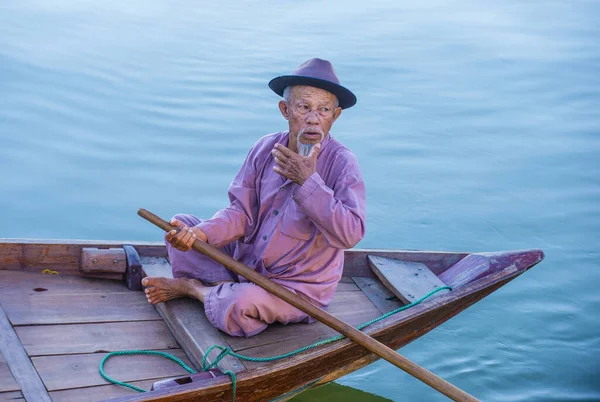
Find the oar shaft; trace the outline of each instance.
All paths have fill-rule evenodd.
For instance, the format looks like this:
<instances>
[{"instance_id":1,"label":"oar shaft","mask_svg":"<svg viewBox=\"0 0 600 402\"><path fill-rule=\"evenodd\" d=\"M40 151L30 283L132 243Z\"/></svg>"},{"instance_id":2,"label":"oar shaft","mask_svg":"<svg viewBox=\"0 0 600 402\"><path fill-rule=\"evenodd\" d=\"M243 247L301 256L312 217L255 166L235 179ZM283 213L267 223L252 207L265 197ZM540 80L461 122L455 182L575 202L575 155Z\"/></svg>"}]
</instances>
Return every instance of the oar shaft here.
<instances>
[{"instance_id":1,"label":"oar shaft","mask_svg":"<svg viewBox=\"0 0 600 402\"><path fill-rule=\"evenodd\" d=\"M424 382L455 401L478 401L477 399L446 381L402 356L390 348L305 300L292 292L268 279L226 254L204 242L197 240L192 244L194 249L212 258L234 272L242 276L323 323L334 329L384 359ZM144 209L140 209L137 214L167 232L174 229L179 229L159 217Z\"/></svg>"}]
</instances>

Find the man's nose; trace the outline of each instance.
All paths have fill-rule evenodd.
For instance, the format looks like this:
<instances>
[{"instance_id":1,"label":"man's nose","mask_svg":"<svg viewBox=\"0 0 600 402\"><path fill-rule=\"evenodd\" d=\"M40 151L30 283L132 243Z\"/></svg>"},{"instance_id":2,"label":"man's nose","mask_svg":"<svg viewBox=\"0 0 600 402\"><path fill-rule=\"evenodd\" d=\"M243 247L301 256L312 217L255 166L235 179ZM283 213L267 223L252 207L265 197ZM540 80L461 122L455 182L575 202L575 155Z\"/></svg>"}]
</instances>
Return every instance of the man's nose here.
<instances>
[{"instance_id":1,"label":"man's nose","mask_svg":"<svg viewBox=\"0 0 600 402\"><path fill-rule=\"evenodd\" d=\"M312 110L308 112L306 116L306 121L309 123L318 123L319 119L318 118L318 113L316 110Z\"/></svg>"}]
</instances>

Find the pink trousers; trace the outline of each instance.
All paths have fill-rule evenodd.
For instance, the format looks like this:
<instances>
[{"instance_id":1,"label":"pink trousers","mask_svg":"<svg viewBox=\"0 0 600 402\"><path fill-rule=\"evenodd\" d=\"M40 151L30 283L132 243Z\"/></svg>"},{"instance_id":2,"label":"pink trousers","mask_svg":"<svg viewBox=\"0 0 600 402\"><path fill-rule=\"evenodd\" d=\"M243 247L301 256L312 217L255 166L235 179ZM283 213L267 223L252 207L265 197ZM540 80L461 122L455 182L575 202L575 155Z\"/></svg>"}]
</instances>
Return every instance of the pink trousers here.
<instances>
[{"instance_id":1,"label":"pink trousers","mask_svg":"<svg viewBox=\"0 0 600 402\"><path fill-rule=\"evenodd\" d=\"M212 287L204 302L206 316L215 327L232 336L252 336L266 329L269 323L279 322L283 324L314 321L307 314L250 282L239 282L237 275L231 272L221 265L203 254L193 250L186 252L179 251L166 242L167 250L172 267L174 278L192 278L197 279L207 284L224 281L231 281ZM202 221L191 214L179 214L174 217L189 226L194 226ZM235 242L220 249L232 257L235 249ZM271 279L277 282L276 278Z\"/></svg>"}]
</instances>

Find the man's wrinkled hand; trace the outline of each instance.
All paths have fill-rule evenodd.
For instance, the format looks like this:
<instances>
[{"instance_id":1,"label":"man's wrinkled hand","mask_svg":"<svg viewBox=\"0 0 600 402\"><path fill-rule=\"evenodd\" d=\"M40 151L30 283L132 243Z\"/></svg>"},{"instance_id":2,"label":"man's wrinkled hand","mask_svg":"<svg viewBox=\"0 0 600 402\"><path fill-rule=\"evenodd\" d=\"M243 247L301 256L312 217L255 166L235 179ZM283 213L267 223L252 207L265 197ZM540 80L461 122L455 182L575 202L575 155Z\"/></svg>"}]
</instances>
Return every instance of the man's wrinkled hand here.
<instances>
[{"instance_id":1,"label":"man's wrinkled hand","mask_svg":"<svg viewBox=\"0 0 600 402\"><path fill-rule=\"evenodd\" d=\"M207 236L199 227L189 227L182 222L176 219L171 219L170 224L179 228L179 231L175 230L172 230L166 233L165 238L175 249L182 251L190 251L195 240L199 239L204 242L207 242Z\"/></svg>"},{"instance_id":2,"label":"man's wrinkled hand","mask_svg":"<svg viewBox=\"0 0 600 402\"><path fill-rule=\"evenodd\" d=\"M317 157L320 151L321 143L316 143L307 157L302 156L292 151L278 142L272 151L276 165L273 169L277 173L301 185L313 174L316 172Z\"/></svg>"}]
</instances>

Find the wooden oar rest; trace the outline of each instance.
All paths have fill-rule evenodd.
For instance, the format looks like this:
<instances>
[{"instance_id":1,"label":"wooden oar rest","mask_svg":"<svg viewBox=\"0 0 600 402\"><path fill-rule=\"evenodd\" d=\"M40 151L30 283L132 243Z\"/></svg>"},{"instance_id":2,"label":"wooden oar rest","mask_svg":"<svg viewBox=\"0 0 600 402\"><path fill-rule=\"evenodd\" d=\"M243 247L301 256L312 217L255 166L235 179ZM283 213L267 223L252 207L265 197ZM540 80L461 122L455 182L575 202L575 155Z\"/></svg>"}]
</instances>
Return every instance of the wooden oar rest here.
<instances>
[{"instance_id":1,"label":"wooden oar rest","mask_svg":"<svg viewBox=\"0 0 600 402\"><path fill-rule=\"evenodd\" d=\"M371 268L376 275L389 290L401 301L406 304L411 303L421 298L433 290L440 287L446 286L426 265L422 263L406 261L379 256L371 255L367 256ZM438 296L448 292L448 290L440 290L431 297Z\"/></svg>"},{"instance_id":2,"label":"wooden oar rest","mask_svg":"<svg viewBox=\"0 0 600 402\"><path fill-rule=\"evenodd\" d=\"M135 248L130 245L125 245L121 248L109 248L101 249L93 247L84 247L81 251L81 259L80 270L85 276L108 279L124 280L127 286L130 290L142 290L141 284L142 272L140 258Z\"/></svg>"},{"instance_id":3,"label":"wooden oar rest","mask_svg":"<svg viewBox=\"0 0 600 402\"><path fill-rule=\"evenodd\" d=\"M115 248L101 249L93 247L84 247L81 251L81 264L80 268L83 273L91 275L96 274L118 274L122 275L126 271L127 263L125 250L122 248Z\"/></svg>"}]
</instances>

